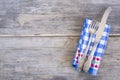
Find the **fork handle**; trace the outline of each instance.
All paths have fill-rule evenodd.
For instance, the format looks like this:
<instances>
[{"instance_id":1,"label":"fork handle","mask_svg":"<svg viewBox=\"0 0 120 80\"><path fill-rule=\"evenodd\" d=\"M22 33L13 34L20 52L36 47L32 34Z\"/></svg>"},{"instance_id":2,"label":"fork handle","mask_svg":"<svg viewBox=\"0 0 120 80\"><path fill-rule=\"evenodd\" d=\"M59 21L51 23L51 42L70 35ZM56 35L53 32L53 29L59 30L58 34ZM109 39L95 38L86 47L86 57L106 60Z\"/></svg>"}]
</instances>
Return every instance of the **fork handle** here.
<instances>
[{"instance_id":1,"label":"fork handle","mask_svg":"<svg viewBox=\"0 0 120 80\"><path fill-rule=\"evenodd\" d=\"M89 69L91 65L91 62L92 60L97 47L97 43L98 44L96 41L95 43L92 50L90 55L89 55L88 59L85 63L83 69L86 73Z\"/></svg>"},{"instance_id":2,"label":"fork handle","mask_svg":"<svg viewBox=\"0 0 120 80\"><path fill-rule=\"evenodd\" d=\"M90 38L86 49L85 50L85 51L82 57L81 58L80 62L79 63L79 70L83 70L82 69L86 60L86 56L91 42L92 38L92 34L90 34Z\"/></svg>"}]
</instances>

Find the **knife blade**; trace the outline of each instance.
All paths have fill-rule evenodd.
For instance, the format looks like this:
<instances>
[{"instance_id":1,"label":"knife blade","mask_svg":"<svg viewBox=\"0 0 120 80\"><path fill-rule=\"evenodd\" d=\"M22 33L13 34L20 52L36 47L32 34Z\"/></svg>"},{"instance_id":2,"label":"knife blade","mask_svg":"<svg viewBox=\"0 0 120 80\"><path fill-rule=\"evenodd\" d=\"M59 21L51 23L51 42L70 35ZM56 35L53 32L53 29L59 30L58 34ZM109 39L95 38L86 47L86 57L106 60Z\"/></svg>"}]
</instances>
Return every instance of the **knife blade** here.
<instances>
[{"instance_id":1,"label":"knife blade","mask_svg":"<svg viewBox=\"0 0 120 80\"><path fill-rule=\"evenodd\" d=\"M110 12L111 12L112 8L110 7L108 7L105 11L102 18L100 23L99 26L98 30L96 32L96 36L93 48L89 56L87 61L86 61L84 65L83 69L86 73L88 71L91 65L91 60L92 62L93 56L95 51L99 41L100 41L101 37L103 34L106 23L108 17Z\"/></svg>"},{"instance_id":2,"label":"knife blade","mask_svg":"<svg viewBox=\"0 0 120 80\"><path fill-rule=\"evenodd\" d=\"M102 18L98 29L96 33L96 37L95 42L98 42L100 39L104 31L104 30L107 20L108 17L110 12L111 12L112 8L110 7L108 7L105 12Z\"/></svg>"}]
</instances>

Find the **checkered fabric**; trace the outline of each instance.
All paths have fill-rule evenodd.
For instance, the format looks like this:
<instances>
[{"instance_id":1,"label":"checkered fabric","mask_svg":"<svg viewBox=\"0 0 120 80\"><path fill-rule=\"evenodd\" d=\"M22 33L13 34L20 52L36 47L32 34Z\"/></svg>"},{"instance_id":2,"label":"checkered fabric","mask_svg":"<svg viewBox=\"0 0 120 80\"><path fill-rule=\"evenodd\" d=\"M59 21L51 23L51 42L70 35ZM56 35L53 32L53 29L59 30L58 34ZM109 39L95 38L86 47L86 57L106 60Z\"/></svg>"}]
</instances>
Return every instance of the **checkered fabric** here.
<instances>
[{"instance_id":1,"label":"checkered fabric","mask_svg":"<svg viewBox=\"0 0 120 80\"><path fill-rule=\"evenodd\" d=\"M103 57L106 46L108 40L110 29L110 25L106 25L102 36L101 39L98 44L95 52L94 55L93 59L91 63L91 67L89 69L88 73L94 75L96 75L98 71L102 57ZM81 64L79 62L82 56L85 49L86 49L90 36L90 32L89 34L88 28L92 21L92 20L87 18L86 20L85 18L84 24L82 28L82 30L79 41L76 53L72 63L73 67L77 70L78 70L78 64ZM94 41L96 36L95 33L92 37L92 41L91 41L89 50L88 50L86 58L88 58L89 55L94 44Z\"/></svg>"}]
</instances>

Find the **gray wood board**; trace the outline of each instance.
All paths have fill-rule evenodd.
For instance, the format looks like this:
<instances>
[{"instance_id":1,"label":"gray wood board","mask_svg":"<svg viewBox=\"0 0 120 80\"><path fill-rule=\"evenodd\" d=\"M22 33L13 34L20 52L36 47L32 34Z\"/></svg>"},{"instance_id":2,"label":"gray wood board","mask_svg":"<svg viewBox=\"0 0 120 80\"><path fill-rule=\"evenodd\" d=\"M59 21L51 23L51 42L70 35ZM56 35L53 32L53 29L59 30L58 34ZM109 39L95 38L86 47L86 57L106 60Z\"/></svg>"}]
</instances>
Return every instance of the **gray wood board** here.
<instances>
[{"instance_id":1,"label":"gray wood board","mask_svg":"<svg viewBox=\"0 0 120 80\"><path fill-rule=\"evenodd\" d=\"M106 1L102 0L96 1L90 0L78 0L74 1L70 0L59 0L61 1L53 0L54 1L48 0L43 0L45 1L37 0L31 0L33 1L25 0L14 0L16 1L10 0L1 0L0 3L0 34L3 35L29 35L52 34L67 34L71 35L73 34L77 35L80 34L81 28L83 24L84 19L87 18L94 18L96 14L102 14L102 13L105 9L107 6L111 6L113 9L108 19L108 23L112 24L111 25L111 34L119 34L120 32L120 27L119 29L120 21L120 14L119 16L120 10L120 1L116 0L110 0Z\"/></svg>"},{"instance_id":2,"label":"gray wood board","mask_svg":"<svg viewBox=\"0 0 120 80\"><path fill-rule=\"evenodd\" d=\"M119 62L120 58L119 52L120 53L118 42L120 42L120 37L110 37L104 57L102 61L98 75L96 77L88 75L89 74L80 73L74 70L74 68L72 68L71 64L73 57L74 57L77 44L79 38L77 37L21 37L4 37L0 38L0 51L1 49L0 58L0 75L1 79L6 80L12 80L10 79L16 80L20 80L18 79L25 80L54 80L58 79L63 80L73 80L77 79L84 80L90 79L90 80L94 79L95 80L103 80L107 79L111 80L120 79L119 75L120 67L119 68L120 64Z\"/></svg>"},{"instance_id":3,"label":"gray wood board","mask_svg":"<svg viewBox=\"0 0 120 80\"><path fill-rule=\"evenodd\" d=\"M33 49L48 48L59 48L71 50L72 48L72 50L76 50L77 45L79 40L79 37L0 37L0 47L1 51L3 49ZM120 37L109 37L108 46L107 45L108 49L107 47L108 50L106 51L113 51L120 52L119 49L120 45L119 44L120 41Z\"/></svg>"},{"instance_id":4,"label":"gray wood board","mask_svg":"<svg viewBox=\"0 0 120 80\"><path fill-rule=\"evenodd\" d=\"M0 80L118 80L120 79L119 74L120 76L120 62L120 52L119 47L120 37L110 37L108 43L106 51L103 59L97 76L92 76L84 73L78 72L70 65L75 54L76 49L79 39L79 37L83 23L84 19L87 18L93 18L98 14L102 15L103 11L110 5L113 9L108 19L108 23L110 23L111 27L111 34L118 36L120 35L120 26L119 28L120 22L120 1L118 0L96 0L98 1L92 0L0 0Z\"/></svg>"}]
</instances>

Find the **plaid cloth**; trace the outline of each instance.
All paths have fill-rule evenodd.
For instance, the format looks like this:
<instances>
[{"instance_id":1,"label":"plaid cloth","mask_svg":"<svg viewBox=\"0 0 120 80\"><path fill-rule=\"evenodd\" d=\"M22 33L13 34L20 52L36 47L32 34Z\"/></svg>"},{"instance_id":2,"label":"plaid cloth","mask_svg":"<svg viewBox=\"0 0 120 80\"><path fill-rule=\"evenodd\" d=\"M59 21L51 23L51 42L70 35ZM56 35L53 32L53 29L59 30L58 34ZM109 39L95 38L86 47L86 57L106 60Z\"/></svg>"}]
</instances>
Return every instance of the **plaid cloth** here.
<instances>
[{"instance_id":1,"label":"plaid cloth","mask_svg":"<svg viewBox=\"0 0 120 80\"><path fill-rule=\"evenodd\" d=\"M107 42L109 35L110 29L110 25L106 25L102 36L101 39L98 44L95 52L94 55L93 59L91 63L91 66L88 71L89 74L96 75L98 71L102 57L103 57ZM91 19L85 19L84 24L82 28L82 32L81 33L80 38L77 49L75 56L72 63L73 67L75 67L76 70L78 70L78 64L81 64L79 62L82 56L85 49L86 49L90 36L90 32L89 34L88 28L92 21ZM90 47L87 53L86 57L87 59L89 55L94 44L94 41L96 36L95 33L92 37L92 40L90 44Z\"/></svg>"}]
</instances>

